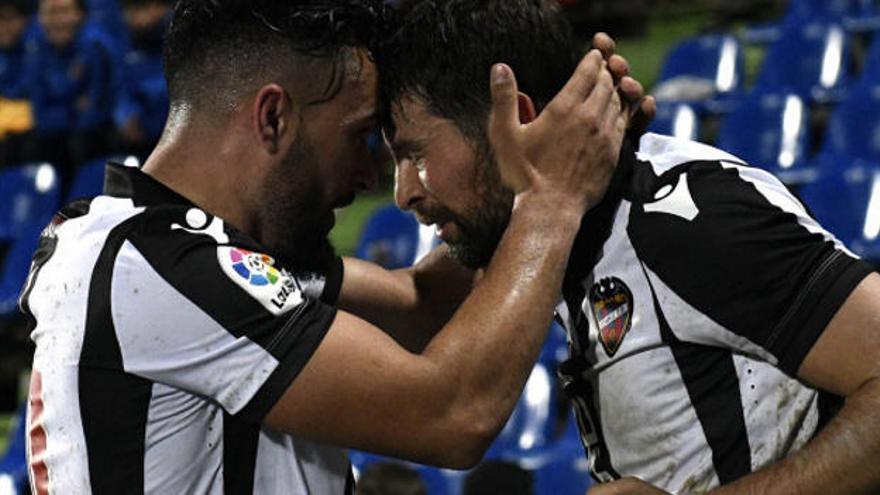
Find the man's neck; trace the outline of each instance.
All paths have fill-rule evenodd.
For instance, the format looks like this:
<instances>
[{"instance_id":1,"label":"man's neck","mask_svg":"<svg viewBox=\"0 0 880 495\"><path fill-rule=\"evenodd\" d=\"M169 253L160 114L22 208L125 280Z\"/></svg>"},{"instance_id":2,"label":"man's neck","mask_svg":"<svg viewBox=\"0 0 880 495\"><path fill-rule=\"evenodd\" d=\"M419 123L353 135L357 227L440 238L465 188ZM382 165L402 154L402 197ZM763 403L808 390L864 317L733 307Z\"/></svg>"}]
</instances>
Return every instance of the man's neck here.
<instances>
[{"instance_id":1,"label":"man's neck","mask_svg":"<svg viewBox=\"0 0 880 495\"><path fill-rule=\"evenodd\" d=\"M202 132L195 126L184 125L175 131L173 136L164 136L144 165L142 171L211 214L219 217L242 232L251 233L256 227L248 208L248 188L250 184L246 179L248 175L241 162L222 137L211 131Z\"/></svg>"}]
</instances>

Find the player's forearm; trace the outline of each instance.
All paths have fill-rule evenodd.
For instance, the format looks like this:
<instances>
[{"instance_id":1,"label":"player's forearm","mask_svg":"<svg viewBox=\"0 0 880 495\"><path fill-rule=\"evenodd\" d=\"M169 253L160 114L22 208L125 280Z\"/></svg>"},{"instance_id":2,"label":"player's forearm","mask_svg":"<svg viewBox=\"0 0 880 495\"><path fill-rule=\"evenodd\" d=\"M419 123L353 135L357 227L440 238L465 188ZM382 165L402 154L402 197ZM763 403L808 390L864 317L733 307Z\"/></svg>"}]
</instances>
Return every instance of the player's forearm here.
<instances>
[{"instance_id":1,"label":"player's forearm","mask_svg":"<svg viewBox=\"0 0 880 495\"><path fill-rule=\"evenodd\" d=\"M539 197L525 199L516 205L505 235L483 277L443 331L430 344L423 354L445 372L452 401L437 406L448 408L452 416L465 417L491 440L503 426L521 392L545 339L560 290L571 247L581 220L581 214L574 208L559 209L558 202L550 203Z\"/></svg>"},{"instance_id":2,"label":"player's forearm","mask_svg":"<svg viewBox=\"0 0 880 495\"><path fill-rule=\"evenodd\" d=\"M449 257L445 248L441 247L430 253L417 266L402 270L390 271L368 262L352 259L345 259L345 276L339 298L339 307L370 322L383 330L411 352L420 353L435 334L447 323L461 303L470 292L473 281L473 272L462 267Z\"/></svg>"},{"instance_id":3,"label":"player's forearm","mask_svg":"<svg viewBox=\"0 0 880 495\"><path fill-rule=\"evenodd\" d=\"M772 466L713 491L712 495L753 494L771 495L796 493L806 495L814 494L843 493L850 495L873 494L880 492L880 411L880 379L873 379L865 384L847 399L846 404L825 429L800 451Z\"/></svg>"}]
</instances>

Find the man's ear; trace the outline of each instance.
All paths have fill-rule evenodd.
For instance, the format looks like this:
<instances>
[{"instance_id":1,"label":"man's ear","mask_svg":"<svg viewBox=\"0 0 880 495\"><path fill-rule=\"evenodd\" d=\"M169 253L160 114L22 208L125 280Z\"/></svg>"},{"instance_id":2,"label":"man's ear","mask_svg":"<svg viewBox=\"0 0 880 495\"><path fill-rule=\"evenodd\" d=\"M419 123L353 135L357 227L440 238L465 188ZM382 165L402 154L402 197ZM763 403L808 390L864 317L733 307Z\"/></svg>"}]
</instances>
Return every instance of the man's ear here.
<instances>
[{"instance_id":1,"label":"man's ear","mask_svg":"<svg viewBox=\"0 0 880 495\"><path fill-rule=\"evenodd\" d=\"M531 98L524 93L520 92L518 94L518 105L520 124L527 124L533 121L537 118L537 113L536 108Z\"/></svg>"},{"instance_id":2,"label":"man's ear","mask_svg":"<svg viewBox=\"0 0 880 495\"><path fill-rule=\"evenodd\" d=\"M295 132L291 109L292 104L286 91L279 84L268 84L260 89L255 97L252 115L252 125L258 139L261 144L268 153L273 154L277 153L281 146L281 141L287 132Z\"/></svg>"}]
</instances>

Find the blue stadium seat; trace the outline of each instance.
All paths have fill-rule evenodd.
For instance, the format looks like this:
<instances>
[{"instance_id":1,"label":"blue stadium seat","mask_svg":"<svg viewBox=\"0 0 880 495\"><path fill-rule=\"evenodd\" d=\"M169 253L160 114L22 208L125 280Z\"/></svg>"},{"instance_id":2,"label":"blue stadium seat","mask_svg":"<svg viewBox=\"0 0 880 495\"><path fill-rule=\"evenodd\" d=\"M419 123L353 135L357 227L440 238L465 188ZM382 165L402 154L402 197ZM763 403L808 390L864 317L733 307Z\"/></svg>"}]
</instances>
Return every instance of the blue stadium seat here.
<instances>
[{"instance_id":1,"label":"blue stadium seat","mask_svg":"<svg viewBox=\"0 0 880 495\"><path fill-rule=\"evenodd\" d=\"M836 107L829 120L828 127L823 145L823 153L840 153L874 162L880 162L880 79L875 83L870 85L867 81L853 88L844 100Z\"/></svg>"},{"instance_id":2,"label":"blue stadium seat","mask_svg":"<svg viewBox=\"0 0 880 495\"><path fill-rule=\"evenodd\" d=\"M816 171L806 159L809 130L807 125L809 111L806 104L796 93L755 93L746 98L723 122L716 142L717 146L737 156L750 164L772 172L784 182L791 185L801 184L815 180Z\"/></svg>"},{"instance_id":3,"label":"blue stadium seat","mask_svg":"<svg viewBox=\"0 0 880 495\"><path fill-rule=\"evenodd\" d=\"M375 263L388 269L396 269L411 266L415 260L419 243L419 223L411 213L405 212L393 205L389 205L379 209L370 216L365 225L356 250L355 256Z\"/></svg>"},{"instance_id":4,"label":"blue stadium seat","mask_svg":"<svg viewBox=\"0 0 880 495\"><path fill-rule=\"evenodd\" d=\"M580 494L585 493L591 484L587 458L572 414L569 411L567 424L563 436L553 442L539 448L521 449L512 448L502 452L498 452L491 458L516 463L522 468L534 472L534 491L535 495Z\"/></svg>"},{"instance_id":5,"label":"blue stadium seat","mask_svg":"<svg viewBox=\"0 0 880 495\"><path fill-rule=\"evenodd\" d=\"M374 463L386 461L401 463L411 468L417 472L426 486L428 495L457 495L461 493L462 484L467 472L431 467L359 451L350 451L350 460L358 478L367 467Z\"/></svg>"},{"instance_id":6,"label":"blue stadium seat","mask_svg":"<svg viewBox=\"0 0 880 495\"><path fill-rule=\"evenodd\" d=\"M729 34L713 34L700 36L683 41L671 50L667 56L657 84L652 92L659 101L680 102L691 102L698 111L707 111L711 113L721 113L728 110L733 99L740 93L744 79L744 55L739 43L735 37Z\"/></svg>"},{"instance_id":7,"label":"blue stadium seat","mask_svg":"<svg viewBox=\"0 0 880 495\"><path fill-rule=\"evenodd\" d=\"M855 5L844 19L844 24L848 31L857 33L874 32L880 31L880 5L878 5L872 0L851 0Z\"/></svg>"},{"instance_id":8,"label":"blue stadium seat","mask_svg":"<svg viewBox=\"0 0 880 495\"><path fill-rule=\"evenodd\" d=\"M579 439L570 437L565 437L553 449L553 455L548 458L545 464L535 469L535 495L576 494L586 493L593 483L589 471L589 463L582 445Z\"/></svg>"},{"instance_id":9,"label":"blue stadium seat","mask_svg":"<svg viewBox=\"0 0 880 495\"><path fill-rule=\"evenodd\" d=\"M865 59L864 67L859 81L859 85L880 85L880 33L874 35L873 40L868 49Z\"/></svg>"},{"instance_id":10,"label":"blue stadium seat","mask_svg":"<svg viewBox=\"0 0 880 495\"><path fill-rule=\"evenodd\" d=\"M784 91L794 91L806 101L822 103L832 103L840 100L845 93L848 81L849 53L849 43L845 30L840 24L821 21L816 21L803 24L786 25L780 38L772 44L764 61L755 85L755 91L762 93Z\"/></svg>"},{"instance_id":11,"label":"blue stadium seat","mask_svg":"<svg viewBox=\"0 0 880 495\"><path fill-rule=\"evenodd\" d=\"M13 495L18 494L23 495L29 493L26 453L26 406L22 405L19 409L8 437L9 441L6 452L0 458L0 493Z\"/></svg>"},{"instance_id":12,"label":"blue stadium seat","mask_svg":"<svg viewBox=\"0 0 880 495\"><path fill-rule=\"evenodd\" d=\"M700 123L698 115L693 106L686 103L661 102L657 103L657 113L648 130L649 132L676 137L681 139L698 140Z\"/></svg>"},{"instance_id":13,"label":"blue stadium seat","mask_svg":"<svg viewBox=\"0 0 880 495\"><path fill-rule=\"evenodd\" d=\"M860 32L873 30L880 26L873 0L790 0L784 16L779 22L748 26L741 37L746 43L764 44L777 42L784 34L786 30L796 27L815 22L839 24L851 32Z\"/></svg>"},{"instance_id":14,"label":"blue stadium seat","mask_svg":"<svg viewBox=\"0 0 880 495\"><path fill-rule=\"evenodd\" d=\"M68 192L66 202L68 203L78 199L94 197L102 193L104 181L104 177L107 161L106 159L96 159L78 167Z\"/></svg>"},{"instance_id":15,"label":"blue stadium seat","mask_svg":"<svg viewBox=\"0 0 880 495\"><path fill-rule=\"evenodd\" d=\"M864 258L875 262L880 261L880 194L880 162L869 162L846 155L827 153L820 157L821 180L805 186L801 191L801 197L819 222L852 250Z\"/></svg>"},{"instance_id":16,"label":"blue stadium seat","mask_svg":"<svg viewBox=\"0 0 880 495\"><path fill-rule=\"evenodd\" d=\"M804 23L817 20L832 20L840 22L848 17L859 14L862 10L864 2L863 0L790 0L784 21L791 23Z\"/></svg>"},{"instance_id":17,"label":"blue stadium seat","mask_svg":"<svg viewBox=\"0 0 880 495\"><path fill-rule=\"evenodd\" d=\"M46 226L59 205L58 174L50 164L36 164L6 168L0 171L0 245L6 253L0 260L0 318L17 314L17 299L29 271L32 254L38 245L39 236L42 230Z\"/></svg>"}]
</instances>

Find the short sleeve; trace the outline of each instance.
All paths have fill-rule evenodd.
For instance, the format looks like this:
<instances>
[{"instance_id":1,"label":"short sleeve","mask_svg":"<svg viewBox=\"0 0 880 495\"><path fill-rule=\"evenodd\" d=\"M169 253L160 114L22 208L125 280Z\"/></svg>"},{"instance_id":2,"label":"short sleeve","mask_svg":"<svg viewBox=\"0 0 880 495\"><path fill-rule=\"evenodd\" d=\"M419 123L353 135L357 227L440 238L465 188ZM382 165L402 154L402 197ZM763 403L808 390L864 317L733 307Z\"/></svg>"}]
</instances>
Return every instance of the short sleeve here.
<instances>
[{"instance_id":1,"label":"short sleeve","mask_svg":"<svg viewBox=\"0 0 880 495\"><path fill-rule=\"evenodd\" d=\"M775 178L763 171L726 162L696 162L675 168L660 177L659 198L634 206L629 229L634 245L645 265L684 301L728 331L764 349L774 356L782 370L793 376L830 321L854 289L873 269L850 252L810 216L800 202ZM734 340L718 335L717 345L728 348ZM712 335L699 335L701 343L711 342ZM733 350L748 352L746 347Z\"/></svg>"},{"instance_id":2,"label":"short sleeve","mask_svg":"<svg viewBox=\"0 0 880 495\"><path fill-rule=\"evenodd\" d=\"M229 413L257 421L261 420L302 370L326 334L336 315L336 309L315 297L308 296L297 278L253 246L244 247L231 244L220 228L204 233L188 231L172 224L166 231L155 231L155 221L151 227L134 232L122 245L113 268L111 296L112 318L126 372L215 400Z\"/></svg>"}]
</instances>

